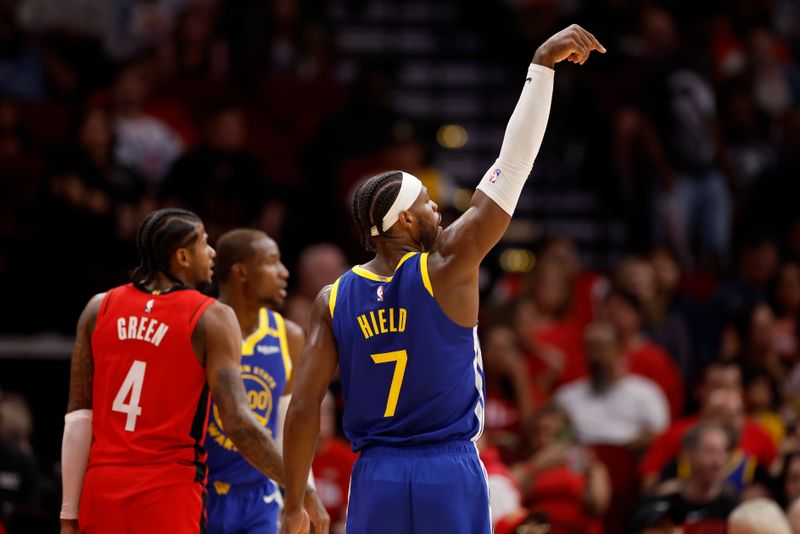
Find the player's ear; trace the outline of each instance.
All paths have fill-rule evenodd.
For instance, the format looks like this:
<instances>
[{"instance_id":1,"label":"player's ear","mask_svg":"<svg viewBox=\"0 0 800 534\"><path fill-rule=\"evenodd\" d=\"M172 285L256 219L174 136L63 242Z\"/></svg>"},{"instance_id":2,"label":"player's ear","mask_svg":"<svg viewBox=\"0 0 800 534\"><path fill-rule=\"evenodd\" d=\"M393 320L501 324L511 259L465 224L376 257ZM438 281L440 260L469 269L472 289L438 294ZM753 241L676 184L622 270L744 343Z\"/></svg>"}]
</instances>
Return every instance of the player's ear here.
<instances>
[{"instance_id":1,"label":"player's ear","mask_svg":"<svg viewBox=\"0 0 800 534\"><path fill-rule=\"evenodd\" d=\"M189 267L191 263L191 254L188 248L178 248L175 253L175 258L178 264L182 267Z\"/></svg>"},{"instance_id":2,"label":"player's ear","mask_svg":"<svg viewBox=\"0 0 800 534\"><path fill-rule=\"evenodd\" d=\"M243 281L246 276L246 266L242 263L238 262L231 265L231 275L236 277Z\"/></svg>"},{"instance_id":3,"label":"player's ear","mask_svg":"<svg viewBox=\"0 0 800 534\"><path fill-rule=\"evenodd\" d=\"M413 226L414 218L415 216L411 210L407 210L400 212L399 219L404 227L410 228Z\"/></svg>"}]
</instances>

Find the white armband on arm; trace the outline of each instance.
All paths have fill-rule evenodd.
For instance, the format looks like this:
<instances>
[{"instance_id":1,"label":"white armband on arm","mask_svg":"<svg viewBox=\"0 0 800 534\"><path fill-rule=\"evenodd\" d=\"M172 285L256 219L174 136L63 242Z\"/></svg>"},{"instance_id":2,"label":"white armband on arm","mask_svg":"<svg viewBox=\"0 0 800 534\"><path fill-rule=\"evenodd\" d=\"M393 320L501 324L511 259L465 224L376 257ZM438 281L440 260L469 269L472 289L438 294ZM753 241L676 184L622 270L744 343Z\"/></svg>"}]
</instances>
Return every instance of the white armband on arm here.
<instances>
[{"instance_id":1,"label":"white armband on arm","mask_svg":"<svg viewBox=\"0 0 800 534\"><path fill-rule=\"evenodd\" d=\"M283 430L289 405L292 397L291 393L280 397L278 406L277 425L277 435L276 444L281 456L283 453ZM309 471L308 485L313 488L316 489L314 481L313 471Z\"/></svg>"},{"instance_id":2,"label":"white armband on arm","mask_svg":"<svg viewBox=\"0 0 800 534\"><path fill-rule=\"evenodd\" d=\"M529 66L525 85L507 126L499 157L480 182L477 188L499 205L507 214L512 215L541 145L547 125L552 98L554 70L534 63Z\"/></svg>"},{"instance_id":3,"label":"white armband on arm","mask_svg":"<svg viewBox=\"0 0 800 534\"><path fill-rule=\"evenodd\" d=\"M66 414L64 432L62 444L62 505L60 515L60 519L78 519L78 508L84 476L88 461L92 435L92 409L82 409Z\"/></svg>"}]
</instances>

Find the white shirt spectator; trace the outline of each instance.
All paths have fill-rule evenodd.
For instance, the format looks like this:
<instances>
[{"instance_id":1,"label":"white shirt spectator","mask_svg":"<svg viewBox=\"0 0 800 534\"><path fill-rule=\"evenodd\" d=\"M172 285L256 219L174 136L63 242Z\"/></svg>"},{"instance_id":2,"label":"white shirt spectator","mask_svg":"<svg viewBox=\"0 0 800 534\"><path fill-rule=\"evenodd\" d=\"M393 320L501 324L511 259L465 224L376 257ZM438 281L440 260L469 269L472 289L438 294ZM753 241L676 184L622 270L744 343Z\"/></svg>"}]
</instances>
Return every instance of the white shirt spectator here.
<instances>
[{"instance_id":1,"label":"white shirt spectator","mask_svg":"<svg viewBox=\"0 0 800 534\"><path fill-rule=\"evenodd\" d=\"M556 391L555 401L568 412L581 442L587 444L624 445L633 441L647 431L657 434L665 430L669 422L669 411L667 402L662 392L652 381L638 376L624 376L602 393L594 392L587 378L563 386Z\"/></svg>"}]
</instances>

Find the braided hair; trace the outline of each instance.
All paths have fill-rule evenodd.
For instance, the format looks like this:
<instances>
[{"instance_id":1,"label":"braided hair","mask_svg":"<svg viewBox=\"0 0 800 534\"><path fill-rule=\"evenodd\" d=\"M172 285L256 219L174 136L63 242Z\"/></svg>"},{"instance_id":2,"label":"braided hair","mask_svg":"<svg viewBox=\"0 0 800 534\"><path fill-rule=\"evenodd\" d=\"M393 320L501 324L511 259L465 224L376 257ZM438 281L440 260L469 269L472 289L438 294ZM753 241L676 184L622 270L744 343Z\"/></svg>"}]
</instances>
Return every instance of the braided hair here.
<instances>
[{"instance_id":1,"label":"braided hair","mask_svg":"<svg viewBox=\"0 0 800 534\"><path fill-rule=\"evenodd\" d=\"M352 206L353 218L358 229L362 244L367 250L374 250L371 240L371 226L376 226L380 236L384 236L383 219L397 197L402 183L402 173L398 171L390 171L372 177L359 186L355 192Z\"/></svg>"},{"instance_id":2,"label":"braided hair","mask_svg":"<svg viewBox=\"0 0 800 534\"><path fill-rule=\"evenodd\" d=\"M143 286L153 281L159 271L172 281L179 284L183 283L179 278L170 272L170 260L175 251L179 248L189 246L199 237L195 230L196 225L201 222L200 217L194 213L186 210L174 208L167 208L154 211L147 215L138 227L136 241L140 262L131 275L132 280L135 284Z\"/></svg>"}]
</instances>

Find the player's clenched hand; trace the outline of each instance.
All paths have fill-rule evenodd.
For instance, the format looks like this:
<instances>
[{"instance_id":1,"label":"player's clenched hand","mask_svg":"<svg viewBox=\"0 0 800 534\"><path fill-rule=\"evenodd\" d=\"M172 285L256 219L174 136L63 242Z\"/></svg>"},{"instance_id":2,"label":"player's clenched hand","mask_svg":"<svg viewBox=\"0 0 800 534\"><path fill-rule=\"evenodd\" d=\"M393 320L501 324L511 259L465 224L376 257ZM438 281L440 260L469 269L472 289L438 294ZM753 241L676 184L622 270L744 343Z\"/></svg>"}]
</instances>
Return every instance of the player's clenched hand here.
<instances>
[{"instance_id":1,"label":"player's clenched hand","mask_svg":"<svg viewBox=\"0 0 800 534\"><path fill-rule=\"evenodd\" d=\"M305 510L301 509L293 512L285 512L282 519L280 532L283 534L308 534L310 529L309 517Z\"/></svg>"},{"instance_id":2,"label":"player's clenched hand","mask_svg":"<svg viewBox=\"0 0 800 534\"><path fill-rule=\"evenodd\" d=\"M552 36L537 49L533 59L534 63L551 68L557 63L566 59L574 63L583 64L588 58L591 52L595 50L605 54L606 50L593 35L578 25L573 24Z\"/></svg>"},{"instance_id":3,"label":"player's clenched hand","mask_svg":"<svg viewBox=\"0 0 800 534\"><path fill-rule=\"evenodd\" d=\"M328 514L321 502L316 492L312 489L307 489L305 494L304 503L304 508L308 515L310 522L313 527L314 534L329 534L330 519Z\"/></svg>"},{"instance_id":4,"label":"player's clenched hand","mask_svg":"<svg viewBox=\"0 0 800 534\"><path fill-rule=\"evenodd\" d=\"M67 519L60 519L60 534L80 534L80 530L79 528L78 521L74 519L69 520Z\"/></svg>"}]
</instances>

